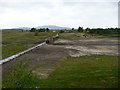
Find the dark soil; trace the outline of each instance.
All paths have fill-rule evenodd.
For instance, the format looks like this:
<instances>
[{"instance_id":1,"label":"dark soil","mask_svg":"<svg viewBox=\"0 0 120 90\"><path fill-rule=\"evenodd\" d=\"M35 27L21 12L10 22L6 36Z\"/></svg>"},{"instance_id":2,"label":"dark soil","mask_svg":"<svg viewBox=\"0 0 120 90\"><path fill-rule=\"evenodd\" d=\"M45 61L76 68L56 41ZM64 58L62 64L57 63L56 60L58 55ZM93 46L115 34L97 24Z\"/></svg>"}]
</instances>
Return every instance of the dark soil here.
<instances>
[{"instance_id":1,"label":"dark soil","mask_svg":"<svg viewBox=\"0 0 120 90\"><path fill-rule=\"evenodd\" d=\"M17 58L12 60L13 61L10 61L6 63L4 63L2 68L3 70L3 79L7 76L8 76L11 71L16 65L16 64L21 61L23 62L27 62L25 61L30 60L30 64L29 69L36 70L37 68L37 71L40 66L40 68L45 67L43 68L50 66L52 69L56 64L57 66L57 63L67 58L68 54L67 49L66 49L62 47L50 45L45 45L45 46L37 48Z\"/></svg>"}]
</instances>

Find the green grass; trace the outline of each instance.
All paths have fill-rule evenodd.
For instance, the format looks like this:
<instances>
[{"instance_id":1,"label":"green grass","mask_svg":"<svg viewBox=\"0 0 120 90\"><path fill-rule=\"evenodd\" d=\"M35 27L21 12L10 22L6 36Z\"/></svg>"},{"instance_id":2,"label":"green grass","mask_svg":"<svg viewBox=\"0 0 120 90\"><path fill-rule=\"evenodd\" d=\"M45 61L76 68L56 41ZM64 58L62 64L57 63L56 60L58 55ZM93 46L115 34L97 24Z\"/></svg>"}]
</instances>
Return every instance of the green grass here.
<instances>
[{"instance_id":1,"label":"green grass","mask_svg":"<svg viewBox=\"0 0 120 90\"><path fill-rule=\"evenodd\" d=\"M0 45L0 61L2 58L2 47Z\"/></svg>"},{"instance_id":2,"label":"green grass","mask_svg":"<svg viewBox=\"0 0 120 90\"><path fill-rule=\"evenodd\" d=\"M0 43L2 43L2 31L0 29Z\"/></svg>"},{"instance_id":3,"label":"green grass","mask_svg":"<svg viewBox=\"0 0 120 90\"><path fill-rule=\"evenodd\" d=\"M120 35L114 34L108 35L110 34L106 35L102 35L92 34L87 34L83 32L82 33L80 32L76 32L72 33L61 33L59 34L61 39L75 39L79 38L83 39L92 38L101 38L114 37L120 37ZM86 37L82 35L87 35L87 37Z\"/></svg>"},{"instance_id":4,"label":"green grass","mask_svg":"<svg viewBox=\"0 0 120 90\"><path fill-rule=\"evenodd\" d=\"M34 46L38 44L32 44L38 41L43 40L49 37L49 36L53 36L57 34L56 33L50 32L39 32L36 37L36 33L34 32L27 32L29 31L25 32L27 31L22 32L21 30L12 30L14 31L10 30L6 30L8 31L2 31L2 43L6 45L7 46L3 46L2 49L3 58L2 59L6 58L10 56L18 53ZM27 44L28 43L30 44Z\"/></svg>"},{"instance_id":5,"label":"green grass","mask_svg":"<svg viewBox=\"0 0 120 90\"><path fill-rule=\"evenodd\" d=\"M48 78L48 79L42 81L42 84L40 86L44 88L117 88L118 86L118 60L117 56L102 56L94 55L92 56L83 56L75 58L71 57L70 57L66 60L61 63L59 67L58 67L52 72Z\"/></svg>"},{"instance_id":6,"label":"green grass","mask_svg":"<svg viewBox=\"0 0 120 90\"><path fill-rule=\"evenodd\" d=\"M56 33L50 32L38 32L40 33L36 36L35 37L35 32L27 32L23 31L25 32L19 31L3 31L2 34L2 43L7 44L15 43L16 42L29 42L34 43L34 42L42 40L49 37L50 36L56 35Z\"/></svg>"},{"instance_id":7,"label":"green grass","mask_svg":"<svg viewBox=\"0 0 120 90\"><path fill-rule=\"evenodd\" d=\"M65 39L71 39L82 38L84 34L85 33L60 33L59 36L60 34L60 38Z\"/></svg>"},{"instance_id":8,"label":"green grass","mask_svg":"<svg viewBox=\"0 0 120 90\"><path fill-rule=\"evenodd\" d=\"M75 32L73 33L61 33L59 34L61 39L83 39L92 38L94 37L89 34L86 34L82 32L83 33L79 32ZM86 35L88 37L83 36Z\"/></svg>"},{"instance_id":9,"label":"green grass","mask_svg":"<svg viewBox=\"0 0 120 90\"><path fill-rule=\"evenodd\" d=\"M47 79L39 79L36 75L31 72L31 70L28 70L25 68L29 65L25 64L19 63L16 68L12 71L10 75L3 83L3 87L12 88L25 87L30 88L28 87L50 88L117 88L118 86L118 74L120 71L118 71L118 57L116 56L97 55L96 55L92 55L92 56L71 57L68 57L68 59L64 61L61 62L56 68L49 76Z\"/></svg>"},{"instance_id":10,"label":"green grass","mask_svg":"<svg viewBox=\"0 0 120 90\"><path fill-rule=\"evenodd\" d=\"M112 37L120 37L120 35L114 34L108 35L110 34L106 35L93 35L92 38L106 38L109 37L107 38Z\"/></svg>"},{"instance_id":11,"label":"green grass","mask_svg":"<svg viewBox=\"0 0 120 90\"><path fill-rule=\"evenodd\" d=\"M0 29L0 60L2 59L1 55L2 57L2 45L1 47L2 39L2 31Z\"/></svg>"},{"instance_id":12,"label":"green grass","mask_svg":"<svg viewBox=\"0 0 120 90\"><path fill-rule=\"evenodd\" d=\"M9 45L2 47L2 51L3 59L16 54L30 48L38 44L11 44L13 45Z\"/></svg>"}]
</instances>

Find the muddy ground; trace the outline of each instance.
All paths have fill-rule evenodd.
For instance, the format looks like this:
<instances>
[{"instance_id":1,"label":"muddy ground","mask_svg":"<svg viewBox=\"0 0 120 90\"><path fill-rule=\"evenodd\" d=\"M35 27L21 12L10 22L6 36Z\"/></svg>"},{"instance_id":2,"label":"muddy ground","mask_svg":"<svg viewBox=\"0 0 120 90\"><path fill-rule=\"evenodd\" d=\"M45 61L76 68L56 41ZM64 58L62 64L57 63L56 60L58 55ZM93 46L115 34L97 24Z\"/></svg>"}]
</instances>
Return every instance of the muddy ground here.
<instances>
[{"instance_id":1,"label":"muddy ground","mask_svg":"<svg viewBox=\"0 0 120 90\"><path fill-rule=\"evenodd\" d=\"M58 63L64 60L69 56L75 57L87 55L98 54L102 54L109 55L118 56L119 47L118 49L119 42L118 38L92 38L90 39L71 39L67 40L63 39L59 39L54 42L55 43L50 45L48 44L47 44L41 47L35 49L13 60L4 64L3 63L2 69L3 67L3 73L2 75L4 80L7 77L11 71L19 61L23 61L24 62L30 59L30 64L29 69L32 69L34 73L36 73L39 77L43 79L47 78L49 74L53 71L56 66L60 64Z\"/></svg>"}]
</instances>

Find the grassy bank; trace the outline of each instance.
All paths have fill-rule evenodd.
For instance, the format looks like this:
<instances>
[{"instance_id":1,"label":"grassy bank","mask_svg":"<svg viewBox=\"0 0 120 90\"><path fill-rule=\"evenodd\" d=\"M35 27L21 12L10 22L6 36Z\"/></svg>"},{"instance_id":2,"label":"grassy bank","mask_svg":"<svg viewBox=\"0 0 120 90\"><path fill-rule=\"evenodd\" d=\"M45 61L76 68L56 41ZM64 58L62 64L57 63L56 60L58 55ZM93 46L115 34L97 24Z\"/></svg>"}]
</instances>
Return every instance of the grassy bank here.
<instances>
[{"instance_id":1,"label":"grassy bank","mask_svg":"<svg viewBox=\"0 0 120 90\"><path fill-rule=\"evenodd\" d=\"M37 84L34 84L34 81L33 84L34 86L33 87L48 88L117 88L118 86L118 74L120 71L118 71L118 57L116 56L97 55L96 55L93 55L91 56L72 57L68 57L68 59L64 61L62 61L56 69L51 73L47 79L42 79L44 80L37 79ZM20 82L17 75L13 73L11 74L14 74L14 77L9 77L7 82L4 83L5 87L16 87L16 85L15 81L19 82L20 85L17 86L23 85L20 87L26 87L27 84L29 88L29 82L31 85L31 83L27 77L27 80L26 85ZM23 81L22 82L26 81L26 78L25 78L21 80ZM23 73L21 73L23 77L24 76ZM12 81L12 82L10 81L11 79ZM19 80L16 80L17 79ZM13 86L10 86L11 85Z\"/></svg>"},{"instance_id":2,"label":"grassy bank","mask_svg":"<svg viewBox=\"0 0 120 90\"><path fill-rule=\"evenodd\" d=\"M2 41L3 45L2 50L3 59L8 57L10 56L18 53L34 46L38 44L34 44L35 42L43 40L49 37L50 36L56 35L56 33L50 32L39 32L37 36L36 37L35 32L23 31L23 32L20 30L12 30L14 31L10 30L6 30L8 31L3 31L2 34Z\"/></svg>"}]
</instances>

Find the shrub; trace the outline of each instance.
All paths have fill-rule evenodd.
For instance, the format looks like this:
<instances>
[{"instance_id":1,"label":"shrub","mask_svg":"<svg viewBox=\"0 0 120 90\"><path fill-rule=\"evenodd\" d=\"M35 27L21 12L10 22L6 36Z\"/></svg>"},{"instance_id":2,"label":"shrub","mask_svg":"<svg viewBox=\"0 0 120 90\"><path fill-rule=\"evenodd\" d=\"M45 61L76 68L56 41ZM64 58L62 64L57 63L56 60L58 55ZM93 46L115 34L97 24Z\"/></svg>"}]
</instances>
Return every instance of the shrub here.
<instances>
[{"instance_id":1,"label":"shrub","mask_svg":"<svg viewBox=\"0 0 120 90\"><path fill-rule=\"evenodd\" d=\"M59 33L64 33L63 29L62 31L61 29Z\"/></svg>"},{"instance_id":2,"label":"shrub","mask_svg":"<svg viewBox=\"0 0 120 90\"><path fill-rule=\"evenodd\" d=\"M7 77L7 79L3 81L3 87L12 88L25 88L34 87L38 86L39 82L38 84L38 79L36 75L33 74L31 70L27 70L27 68L29 65L29 61L28 61L25 63L19 62L16 67L12 70L11 74Z\"/></svg>"}]
</instances>

